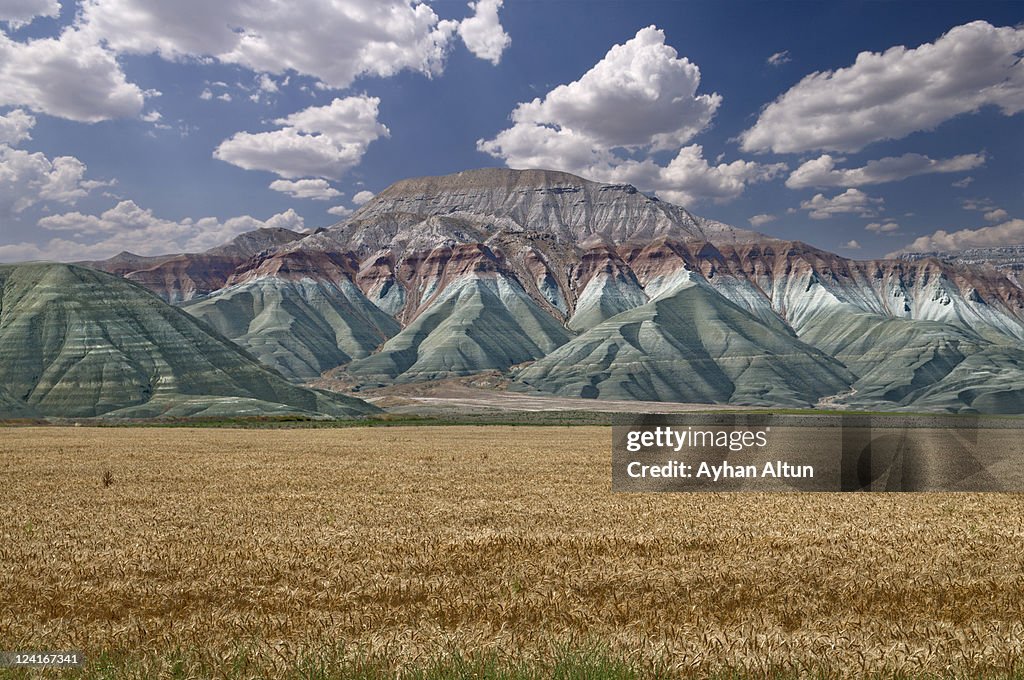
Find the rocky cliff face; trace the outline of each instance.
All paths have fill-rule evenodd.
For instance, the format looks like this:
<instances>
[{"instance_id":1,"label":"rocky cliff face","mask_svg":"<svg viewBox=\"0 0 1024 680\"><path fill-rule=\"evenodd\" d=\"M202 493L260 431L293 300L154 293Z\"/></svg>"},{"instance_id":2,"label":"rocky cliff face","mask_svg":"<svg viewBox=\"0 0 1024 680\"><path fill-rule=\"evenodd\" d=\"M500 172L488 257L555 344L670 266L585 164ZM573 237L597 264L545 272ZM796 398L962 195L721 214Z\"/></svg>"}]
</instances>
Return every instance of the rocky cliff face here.
<instances>
[{"instance_id":1,"label":"rocky cliff face","mask_svg":"<svg viewBox=\"0 0 1024 680\"><path fill-rule=\"evenodd\" d=\"M386 189L347 220L327 230L255 254L226 276L220 270L199 284L188 268L165 261L160 272L183 272L155 282L134 272L127 275L160 292L188 289L185 308L293 379L302 380L339 366L356 383L372 384L440 378L496 369L510 372L517 388L578 396L813 406L818 403L892 409L999 410L999 404L1024 403L1024 361L1019 348L1024 337L1024 291L1002 271L936 259L852 261L802 243L782 241L696 217L684 209L648 197L627 185L605 185L557 172L490 169L400 182ZM222 278L224 286L202 295Z\"/></svg>"},{"instance_id":2,"label":"rocky cliff face","mask_svg":"<svg viewBox=\"0 0 1024 680\"><path fill-rule=\"evenodd\" d=\"M917 261L925 259L936 259L952 263L978 265L988 265L1005 272L1016 284L1024 284L1024 245L1011 245L1009 246L975 247L954 251L913 252L900 254L899 259L907 261Z\"/></svg>"},{"instance_id":3,"label":"rocky cliff face","mask_svg":"<svg viewBox=\"0 0 1024 680\"><path fill-rule=\"evenodd\" d=\"M732 244L657 242L622 253L645 286L681 267L699 274L726 296L759 315L777 315L798 331L824 310L837 306L890 318L941 321L972 327L987 335L994 331L1012 338L1024 338L1024 291L1003 273L988 268L960 265L931 258L911 262L895 260L852 261L802 243L764 238L755 242Z\"/></svg>"}]
</instances>

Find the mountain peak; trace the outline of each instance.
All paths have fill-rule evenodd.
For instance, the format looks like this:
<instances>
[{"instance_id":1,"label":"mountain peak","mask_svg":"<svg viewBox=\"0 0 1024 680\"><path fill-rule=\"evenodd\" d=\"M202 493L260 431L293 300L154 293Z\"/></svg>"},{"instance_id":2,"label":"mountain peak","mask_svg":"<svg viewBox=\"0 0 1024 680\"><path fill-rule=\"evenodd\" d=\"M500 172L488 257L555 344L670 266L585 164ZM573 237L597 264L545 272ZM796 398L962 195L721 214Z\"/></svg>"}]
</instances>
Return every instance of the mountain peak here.
<instances>
[{"instance_id":1,"label":"mountain peak","mask_svg":"<svg viewBox=\"0 0 1024 680\"><path fill-rule=\"evenodd\" d=\"M684 208L649 197L630 184L604 184L564 172L542 169L483 168L446 175L400 180L382 191L347 220L334 227L332 236L356 249L374 251L401 242L421 242L423 229L418 222L433 218L455 218L472 224L476 230L486 232L544 232L567 244L578 244L594 237L613 243L644 241L669 236L684 239L735 241L760 235L695 217ZM396 216L412 216L407 227L395 227ZM441 235L459 242L459 235L446 233Z\"/></svg>"},{"instance_id":2,"label":"mountain peak","mask_svg":"<svg viewBox=\"0 0 1024 680\"><path fill-rule=\"evenodd\" d=\"M281 227L262 227L257 229L240 234L227 243L207 250L204 254L218 256L233 256L247 258L266 249L285 244L302 238L306 235Z\"/></svg>"},{"instance_id":3,"label":"mountain peak","mask_svg":"<svg viewBox=\"0 0 1024 680\"><path fill-rule=\"evenodd\" d=\"M528 189L538 189L595 186L601 184L566 172L542 169L513 169L497 168L473 169L447 175L417 177L397 181L381 192L380 197L400 195L429 195L444 192L472 189L503 189L509 191Z\"/></svg>"}]
</instances>

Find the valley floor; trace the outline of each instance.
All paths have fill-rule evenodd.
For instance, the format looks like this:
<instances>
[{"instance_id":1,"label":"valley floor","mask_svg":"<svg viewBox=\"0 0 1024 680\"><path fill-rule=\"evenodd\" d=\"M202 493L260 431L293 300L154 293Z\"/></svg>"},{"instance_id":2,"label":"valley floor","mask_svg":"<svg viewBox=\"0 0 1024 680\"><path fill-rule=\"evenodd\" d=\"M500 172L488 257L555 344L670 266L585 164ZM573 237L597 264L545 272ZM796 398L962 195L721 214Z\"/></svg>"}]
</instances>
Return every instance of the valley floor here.
<instances>
[{"instance_id":1,"label":"valley floor","mask_svg":"<svg viewBox=\"0 0 1024 680\"><path fill-rule=\"evenodd\" d=\"M429 416L448 415L456 418L461 414L471 414L485 412L554 413L579 412L608 414L615 413L638 414L709 412L721 410L740 410L730 405L665 402L584 399L537 394L527 394L454 386L440 386L435 389L403 393L400 389L381 390L374 396L363 394L364 399L384 408L390 413Z\"/></svg>"},{"instance_id":2,"label":"valley floor","mask_svg":"<svg viewBox=\"0 0 1024 680\"><path fill-rule=\"evenodd\" d=\"M992 494L612 494L609 488L610 427L461 427L282 430L23 427L0 429L0 650L82 649L90 661L83 675L133 677L393 677L396 670L418 677L492 677L517 667L505 677L707 676L714 673L782 677L881 674L1002 677L1020 672L1024 638L1024 496Z\"/></svg>"}]
</instances>

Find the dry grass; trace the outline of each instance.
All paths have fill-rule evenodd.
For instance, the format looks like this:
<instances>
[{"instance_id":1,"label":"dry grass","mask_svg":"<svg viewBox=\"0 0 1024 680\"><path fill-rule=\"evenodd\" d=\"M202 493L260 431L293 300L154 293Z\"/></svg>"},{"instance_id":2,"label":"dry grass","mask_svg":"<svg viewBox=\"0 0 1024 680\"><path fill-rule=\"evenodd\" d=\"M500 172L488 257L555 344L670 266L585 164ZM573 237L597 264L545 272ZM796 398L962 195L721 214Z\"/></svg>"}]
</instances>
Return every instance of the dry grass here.
<instances>
[{"instance_id":1,"label":"dry grass","mask_svg":"<svg viewBox=\"0 0 1024 680\"><path fill-rule=\"evenodd\" d=\"M627 495L610 493L609 428L396 427L290 431L21 428L0 431L0 649L79 649L109 656L112 673L187 675L299 674L310 678L364 658L385 669L426 667L427 660L454 655L548 669L565 650L598 649L629 667L687 677L737 670L747 674L995 675L1016 668L1024 650L1024 497L1013 495L709 495Z\"/></svg>"}]
</instances>

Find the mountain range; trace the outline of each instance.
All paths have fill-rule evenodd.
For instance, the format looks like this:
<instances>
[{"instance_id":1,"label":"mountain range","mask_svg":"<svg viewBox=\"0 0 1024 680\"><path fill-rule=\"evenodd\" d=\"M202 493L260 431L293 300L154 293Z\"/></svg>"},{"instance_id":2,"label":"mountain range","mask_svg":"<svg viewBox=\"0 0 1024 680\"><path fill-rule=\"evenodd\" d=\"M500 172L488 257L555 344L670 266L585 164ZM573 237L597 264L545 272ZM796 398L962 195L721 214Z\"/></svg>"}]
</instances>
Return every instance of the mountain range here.
<instances>
[{"instance_id":1,"label":"mountain range","mask_svg":"<svg viewBox=\"0 0 1024 680\"><path fill-rule=\"evenodd\" d=\"M930 258L964 264L982 265L987 264L1004 271L1015 282L1019 284L1024 281L1021 277L1024 270L1024 245L1010 245L1006 246L970 247L955 251L906 252L898 254L901 260L914 261Z\"/></svg>"},{"instance_id":2,"label":"mountain range","mask_svg":"<svg viewBox=\"0 0 1024 680\"><path fill-rule=\"evenodd\" d=\"M554 171L487 169L397 182L342 222L312 234L263 229L209 252L144 258L127 253L89 264L151 291L170 311L193 320L210 335L296 385L328 374L358 390L498 371L509 377L509 390L574 397L755 405L920 411L1024 413L1024 292L1011 271L939 257L853 261L801 242L781 240L703 218L623 184L603 184ZM102 285L121 290L109 276Z\"/></svg>"}]
</instances>

